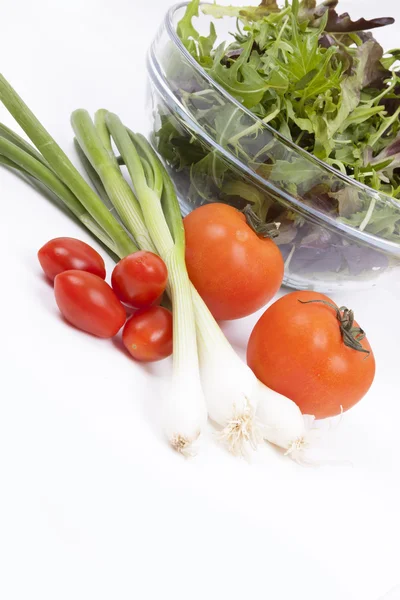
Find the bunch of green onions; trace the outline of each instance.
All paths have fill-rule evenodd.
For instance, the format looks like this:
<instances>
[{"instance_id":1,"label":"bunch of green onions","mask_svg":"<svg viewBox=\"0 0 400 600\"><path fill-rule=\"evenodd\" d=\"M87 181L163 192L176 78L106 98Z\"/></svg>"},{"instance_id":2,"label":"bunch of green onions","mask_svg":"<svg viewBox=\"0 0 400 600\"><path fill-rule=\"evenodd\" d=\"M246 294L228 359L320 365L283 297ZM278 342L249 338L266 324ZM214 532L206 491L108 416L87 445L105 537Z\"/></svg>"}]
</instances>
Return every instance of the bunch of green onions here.
<instances>
[{"instance_id":1,"label":"bunch of green onions","mask_svg":"<svg viewBox=\"0 0 400 600\"><path fill-rule=\"evenodd\" d=\"M0 99L31 141L33 146L0 123L0 163L25 175L43 185L56 195L69 210L109 251L113 257L121 258L140 249L158 253L166 263L169 274L168 290L173 306L173 371L170 390L164 401L164 430L172 446L182 454L191 454L195 443L203 429L208 415L220 428L220 437L234 454L243 454L248 446L255 448L259 436L254 413L260 398L260 385L252 372L236 354L190 281L186 270L184 228L174 187L165 168L146 139L130 131L115 114L102 110L96 113L94 122L85 110L75 110L71 118L77 152L94 187L88 184L61 149L5 79L0 74ZM131 186L123 176L120 165L125 165L131 180ZM114 154L113 146L117 148L119 155Z\"/></svg>"}]
</instances>

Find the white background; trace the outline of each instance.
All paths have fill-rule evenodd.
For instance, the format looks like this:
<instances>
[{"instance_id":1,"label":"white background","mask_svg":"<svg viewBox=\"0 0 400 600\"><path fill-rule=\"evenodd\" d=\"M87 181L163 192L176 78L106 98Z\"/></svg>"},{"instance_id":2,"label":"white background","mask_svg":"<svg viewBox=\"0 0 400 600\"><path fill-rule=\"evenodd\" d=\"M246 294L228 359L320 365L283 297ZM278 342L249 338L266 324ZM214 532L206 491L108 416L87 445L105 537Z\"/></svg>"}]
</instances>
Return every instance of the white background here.
<instances>
[{"instance_id":1,"label":"white background","mask_svg":"<svg viewBox=\"0 0 400 600\"><path fill-rule=\"evenodd\" d=\"M350 460L354 465L303 469L265 446L250 465L231 457L207 438L197 459L187 462L170 450L161 436L157 419L162 400L162 387L171 363L145 367L133 363L114 342L97 340L65 325L57 311L50 286L43 278L36 257L37 249L50 238L63 235L91 239L34 190L13 175L0 168L1 321L0 370L0 596L2 600L120 600L170 598L206 599L249 598L328 600L377 600L400 581L399 532L400 396L398 379L400 326L398 298L394 291L374 289L367 293L336 295L335 301L353 307L377 354L377 376L372 390L360 404L347 414L331 440L331 456ZM73 151L69 114L79 106L93 111L104 106L116 112L134 129L145 131L145 53L170 0L67 0L2 2L0 48L1 70L68 153ZM397 16L398 24L377 34L387 47L400 46L400 6L396 0L342 2L342 8L357 16ZM237 347L243 349L257 315L226 327L227 334ZM12 123L1 106L0 120Z\"/></svg>"}]
</instances>

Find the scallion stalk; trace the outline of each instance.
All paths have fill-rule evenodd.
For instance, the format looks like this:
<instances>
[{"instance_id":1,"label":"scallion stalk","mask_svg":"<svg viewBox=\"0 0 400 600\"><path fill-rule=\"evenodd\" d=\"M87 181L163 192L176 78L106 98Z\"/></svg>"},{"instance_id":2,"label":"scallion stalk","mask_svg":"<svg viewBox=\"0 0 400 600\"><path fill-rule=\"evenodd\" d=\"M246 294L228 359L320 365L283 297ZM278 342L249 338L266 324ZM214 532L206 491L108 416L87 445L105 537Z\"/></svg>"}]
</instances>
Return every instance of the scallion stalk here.
<instances>
[{"instance_id":1,"label":"scallion stalk","mask_svg":"<svg viewBox=\"0 0 400 600\"><path fill-rule=\"evenodd\" d=\"M119 253L124 255L130 252L131 246L131 240L119 223L116 230L116 221L89 185L83 178L62 150L3 76L0 73L0 100L12 115L47 162L49 166L63 183L67 186L87 211L106 233L109 230L114 232L113 238Z\"/></svg>"},{"instance_id":2,"label":"scallion stalk","mask_svg":"<svg viewBox=\"0 0 400 600\"><path fill-rule=\"evenodd\" d=\"M104 109L100 109L96 111L94 118L94 125L103 146L108 153L111 160L115 166L118 166L118 162L113 151L112 145L111 138L106 122L106 116L108 111Z\"/></svg>"},{"instance_id":3,"label":"scallion stalk","mask_svg":"<svg viewBox=\"0 0 400 600\"><path fill-rule=\"evenodd\" d=\"M60 198L72 213L79 219L81 215L87 212L68 187L46 166L24 150L11 142L4 138L0 137L0 154L12 161L22 170L31 176L40 181L49 189Z\"/></svg>"},{"instance_id":4,"label":"scallion stalk","mask_svg":"<svg viewBox=\"0 0 400 600\"><path fill-rule=\"evenodd\" d=\"M104 204L115 216L117 215L116 211L108 196L100 178L83 151L80 146L76 138L74 138L74 144L77 154L86 174L87 174L94 188Z\"/></svg>"},{"instance_id":5,"label":"scallion stalk","mask_svg":"<svg viewBox=\"0 0 400 600\"><path fill-rule=\"evenodd\" d=\"M0 136L4 138L13 143L35 158L40 162L48 167L48 164L39 152L34 147L13 131L4 124L0 123Z\"/></svg>"},{"instance_id":6,"label":"scallion stalk","mask_svg":"<svg viewBox=\"0 0 400 600\"><path fill-rule=\"evenodd\" d=\"M4 156L0 155L0 164L2 164L7 167L17 170L25 174L25 171L18 165L9 159Z\"/></svg>"},{"instance_id":7,"label":"scallion stalk","mask_svg":"<svg viewBox=\"0 0 400 600\"><path fill-rule=\"evenodd\" d=\"M71 115L71 122L79 145L99 177L107 194L126 228L132 235L140 248L154 252L155 248L144 223L140 205L132 190L124 178L115 160L113 160L104 145L88 112L79 108Z\"/></svg>"},{"instance_id":8,"label":"scallion stalk","mask_svg":"<svg viewBox=\"0 0 400 600\"><path fill-rule=\"evenodd\" d=\"M0 158L3 163L12 168L16 169L40 182L59 198L75 217L115 254L119 255L119 248L115 241L120 235L120 226L116 221L113 227L108 227L109 234L105 232L85 209L70 190L43 162L39 162L33 155L27 153L20 147L15 145L7 139L0 137ZM136 250L132 242L132 252Z\"/></svg>"},{"instance_id":9,"label":"scallion stalk","mask_svg":"<svg viewBox=\"0 0 400 600\"><path fill-rule=\"evenodd\" d=\"M221 427L220 440L227 445L233 454L247 455L249 447L254 450L261 438L255 415L258 401L258 382L253 372L238 356L228 341L194 286L190 284L195 316L198 350L203 388L210 418ZM174 186L167 172L149 143L143 136L129 132L132 141L150 163L154 171L158 172L163 184L162 197L162 209L175 241L184 247L184 229L179 205ZM122 157L124 152L119 147ZM109 116L106 123L110 124ZM134 162L131 169L135 169Z\"/></svg>"},{"instance_id":10,"label":"scallion stalk","mask_svg":"<svg viewBox=\"0 0 400 600\"><path fill-rule=\"evenodd\" d=\"M173 312L173 372L171 388L164 404L164 428L172 447L184 454L191 454L193 446L204 426L207 416L205 401L201 385L197 351L195 319L191 294L191 286L186 268L184 252L184 237L174 240L163 212L161 201L163 186L163 176L159 165L150 154L146 159L152 170L152 177L146 176L141 159L131 139L122 123L116 115L109 113L106 118L107 126L128 170L138 197L147 228L160 255L165 262L168 270ZM149 181L153 182L153 188L148 185ZM182 222L180 214L178 221Z\"/></svg>"}]
</instances>

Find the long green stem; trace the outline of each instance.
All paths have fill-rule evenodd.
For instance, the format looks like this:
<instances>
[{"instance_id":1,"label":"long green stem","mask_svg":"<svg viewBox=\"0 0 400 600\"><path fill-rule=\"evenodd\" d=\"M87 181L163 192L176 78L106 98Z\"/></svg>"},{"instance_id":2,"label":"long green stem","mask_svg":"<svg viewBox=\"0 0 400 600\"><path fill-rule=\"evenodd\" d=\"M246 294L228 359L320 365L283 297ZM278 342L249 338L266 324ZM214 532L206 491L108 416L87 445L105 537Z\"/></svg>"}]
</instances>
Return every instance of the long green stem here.
<instances>
[{"instance_id":1,"label":"long green stem","mask_svg":"<svg viewBox=\"0 0 400 600\"><path fill-rule=\"evenodd\" d=\"M170 230L174 239L175 243L181 247L185 246L185 239L184 228L179 204L175 188L164 166L147 140L139 134L135 134L129 130L127 131L135 145L139 145L145 152L152 167L160 173L162 180L162 192L161 201L164 214Z\"/></svg>"},{"instance_id":2,"label":"long green stem","mask_svg":"<svg viewBox=\"0 0 400 600\"><path fill-rule=\"evenodd\" d=\"M126 129L117 115L112 113L108 113L106 119L107 126L114 141L122 157L130 175L136 191L139 196L146 193L150 189L156 189L149 187L144 169L140 158L130 138Z\"/></svg>"},{"instance_id":3,"label":"long green stem","mask_svg":"<svg viewBox=\"0 0 400 600\"><path fill-rule=\"evenodd\" d=\"M196 381L200 387L199 370L196 337L196 328L190 281L186 269L184 253L184 237L180 235L174 240L174 227L170 228L164 214L161 201L164 180L162 164L150 147L134 134L129 134L117 115L107 114L106 121L113 139L124 161L138 195L146 225L159 253L164 260L168 269L170 289L174 315L174 352L173 356L174 366L174 373L190 377L195 390ZM135 147L134 141L139 145L153 172L154 190L148 186L144 170L141 163L141 158ZM167 186L165 194L171 194L171 188L166 180ZM180 213L175 218L182 225L182 219Z\"/></svg>"},{"instance_id":4,"label":"long green stem","mask_svg":"<svg viewBox=\"0 0 400 600\"><path fill-rule=\"evenodd\" d=\"M4 124L0 123L0 136L12 142L17 146L24 150L29 154L35 158L40 162L48 167L48 164L40 153L34 147L13 131Z\"/></svg>"},{"instance_id":5,"label":"long green stem","mask_svg":"<svg viewBox=\"0 0 400 600\"><path fill-rule=\"evenodd\" d=\"M179 204L174 185L165 168L155 152L147 140L139 134L135 134L128 129L131 139L135 144L139 144L142 150L147 157L154 170L158 170L162 178L163 184L162 198L163 212L175 242L180 248L184 248L185 242L184 228ZM220 343L231 349L231 348L224 335L218 326L214 318L197 291L193 285L189 282L196 320L196 325L198 333L206 346L206 340L218 337Z\"/></svg>"},{"instance_id":6,"label":"long green stem","mask_svg":"<svg viewBox=\"0 0 400 600\"><path fill-rule=\"evenodd\" d=\"M171 233L176 247L180 252L184 251L185 243L184 229L178 200L174 186L165 168L153 149L145 138L126 129L115 115L108 115L106 119L115 142L122 156L137 190L138 180L140 180L139 187L144 187L143 176L143 170L138 166L139 154L132 149L132 144L139 145L143 153L146 157L154 172L158 173L157 177L161 179L163 184L162 195L162 211ZM191 294L194 312L196 317L196 324L198 331L204 328L210 331L220 331L220 341L227 344L226 338L219 329L213 317L195 288L188 279L188 288L185 293ZM171 281L171 289L173 294L174 286ZM125 135L127 130L130 139ZM185 261L181 253L181 260Z\"/></svg>"},{"instance_id":7,"label":"long green stem","mask_svg":"<svg viewBox=\"0 0 400 600\"><path fill-rule=\"evenodd\" d=\"M148 162L152 169L154 179L153 184L153 188L160 197L162 193L163 187L162 165L158 158L145 138L140 134L135 134L127 128L127 131L143 163L143 157Z\"/></svg>"},{"instance_id":8,"label":"long green stem","mask_svg":"<svg viewBox=\"0 0 400 600\"><path fill-rule=\"evenodd\" d=\"M0 138L0 154L12 161L23 170L30 175L41 182L61 199L71 212L79 219L81 215L87 212L68 187L47 167L42 163L19 147L4 138Z\"/></svg>"},{"instance_id":9,"label":"long green stem","mask_svg":"<svg viewBox=\"0 0 400 600\"><path fill-rule=\"evenodd\" d=\"M55 173L71 191L102 228L105 232L115 228L115 220L86 181L82 177L63 151L2 75L0 75L0 99L45 159ZM120 252L126 254L131 249L131 240L122 227L119 226L119 231L115 238L115 242Z\"/></svg>"},{"instance_id":10,"label":"long green stem","mask_svg":"<svg viewBox=\"0 0 400 600\"><path fill-rule=\"evenodd\" d=\"M107 124L113 139L122 157L127 168L133 184L140 200L141 211L144 217L145 223L156 248L164 260L167 255L174 247L174 241L168 226L165 220L161 204L162 182L162 178L159 173L154 172L155 189L150 188L147 183L146 177L141 162L140 158L132 141L120 119L116 115L109 113L107 116ZM157 182L161 181L161 185Z\"/></svg>"},{"instance_id":11,"label":"long green stem","mask_svg":"<svg viewBox=\"0 0 400 600\"><path fill-rule=\"evenodd\" d=\"M104 147L107 151L111 159L115 166L119 165L117 159L115 156L112 147L111 138L106 122L106 116L108 111L105 109L100 109L96 111L94 118L94 124L97 132L102 143Z\"/></svg>"},{"instance_id":12,"label":"long green stem","mask_svg":"<svg viewBox=\"0 0 400 600\"><path fill-rule=\"evenodd\" d=\"M81 215L80 221L100 242L111 250L112 253L120 259L124 257L119 248L115 243L112 238L108 235L88 213ZM132 243L132 248L130 253L134 253L138 250L136 246Z\"/></svg>"},{"instance_id":13,"label":"long green stem","mask_svg":"<svg viewBox=\"0 0 400 600\"><path fill-rule=\"evenodd\" d=\"M30 176L44 185L61 200L64 204L74 215L84 225L110 249L114 254L121 255L124 251L121 250L116 242L120 234L120 225L115 221L114 227L108 227L107 232L103 230L77 199L68 187L46 166L24 150L4 138L0 137L0 158L3 163L10 167L16 168L25 174ZM132 242L131 252L134 252L136 248Z\"/></svg>"},{"instance_id":14,"label":"long green stem","mask_svg":"<svg viewBox=\"0 0 400 600\"><path fill-rule=\"evenodd\" d=\"M77 139L74 137L74 145L80 161L94 188L104 204L107 206L110 211L116 213L115 209L110 200L100 178L88 159L80 146Z\"/></svg>"},{"instance_id":15,"label":"long green stem","mask_svg":"<svg viewBox=\"0 0 400 600\"><path fill-rule=\"evenodd\" d=\"M4 156L0 154L0 164L1 164L7 167L17 170L23 174L25 175L27 174L25 170L11 160Z\"/></svg>"},{"instance_id":16,"label":"long green stem","mask_svg":"<svg viewBox=\"0 0 400 600\"><path fill-rule=\"evenodd\" d=\"M135 144L139 143L153 168L159 171L162 177L163 183L162 202L163 212L172 234L174 238L175 244L184 249L185 245L185 236L183 223L179 204L174 185L165 168L149 143L144 137L139 134L135 134L128 130L130 137ZM197 335L203 349L207 349L209 340L215 339L228 350L232 351L231 347L203 300L191 282L189 281L190 290L192 299L196 325Z\"/></svg>"},{"instance_id":17,"label":"long green stem","mask_svg":"<svg viewBox=\"0 0 400 600\"><path fill-rule=\"evenodd\" d=\"M195 315L191 293L191 284L187 272L184 257L178 248L175 247L170 253L164 256L165 263L168 269L174 318L173 322L174 354L173 358L174 364L174 369L179 372L183 372L188 375L199 377L199 369L196 336L196 328Z\"/></svg>"},{"instance_id":18,"label":"long green stem","mask_svg":"<svg viewBox=\"0 0 400 600\"><path fill-rule=\"evenodd\" d=\"M118 166L110 157L108 152L104 147L93 123L87 111L80 109L71 114L71 122L78 142L90 163L97 173L112 203L125 226L135 239L138 246L147 250L154 251L154 245L143 221L143 217L140 205L132 190L123 177Z\"/></svg>"},{"instance_id":19,"label":"long green stem","mask_svg":"<svg viewBox=\"0 0 400 600\"><path fill-rule=\"evenodd\" d=\"M142 166L146 176L147 184L149 187L154 188L154 175L150 165L148 161L144 158L142 158Z\"/></svg>"}]
</instances>

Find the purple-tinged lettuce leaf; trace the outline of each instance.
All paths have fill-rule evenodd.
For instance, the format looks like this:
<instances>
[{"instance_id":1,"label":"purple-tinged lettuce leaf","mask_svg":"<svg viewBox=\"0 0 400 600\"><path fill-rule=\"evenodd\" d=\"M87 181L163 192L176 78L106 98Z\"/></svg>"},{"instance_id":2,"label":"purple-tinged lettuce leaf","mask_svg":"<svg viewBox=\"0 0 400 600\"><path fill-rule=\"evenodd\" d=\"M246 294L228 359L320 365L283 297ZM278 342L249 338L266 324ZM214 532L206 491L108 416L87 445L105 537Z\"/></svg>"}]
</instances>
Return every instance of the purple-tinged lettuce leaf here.
<instances>
[{"instance_id":1,"label":"purple-tinged lettuce leaf","mask_svg":"<svg viewBox=\"0 0 400 600\"><path fill-rule=\"evenodd\" d=\"M364 86L365 74L368 62L371 60L371 54L376 55L375 41L369 40L356 49L356 59L351 74L344 76L341 83L341 91L339 107L335 116L331 117L328 115L323 116L316 114L309 116L314 123L316 132L314 153L320 158L325 159L331 154L334 145L333 139L338 130L342 127L346 120L352 112L359 104L361 91Z\"/></svg>"},{"instance_id":2,"label":"purple-tinged lettuce leaf","mask_svg":"<svg viewBox=\"0 0 400 600\"><path fill-rule=\"evenodd\" d=\"M299 3L298 18L300 22L304 21L308 21L310 25L315 25L315 21L320 20L330 8L334 9L338 5L338 0L327 0L317 5L316 0L303 0Z\"/></svg>"},{"instance_id":3,"label":"purple-tinged lettuce leaf","mask_svg":"<svg viewBox=\"0 0 400 600\"><path fill-rule=\"evenodd\" d=\"M278 232L278 236L274 240L280 247L286 245L291 244L295 239L298 234L298 228L293 220L285 217L277 217L276 221L280 223Z\"/></svg>"},{"instance_id":4,"label":"purple-tinged lettuce leaf","mask_svg":"<svg viewBox=\"0 0 400 600\"><path fill-rule=\"evenodd\" d=\"M376 156L370 161L370 165L374 167L375 170L380 171L386 172L392 174L394 169L400 168L400 135L398 135L390 145L385 148ZM400 214L399 219L400 221Z\"/></svg>"},{"instance_id":5,"label":"purple-tinged lettuce leaf","mask_svg":"<svg viewBox=\"0 0 400 600\"><path fill-rule=\"evenodd\" d=\"M337 202L337 212L340 217L347 217L361 210L363 201L360 197L359 189L348 185L342 189L337 192L330 192L330 197Z\"/></svg>"},{"instance_id":6,"label":"purple-tinged lettuce leaf","mask_svg":"<svg viewBox=\"0 0 400 600\"><path fill-rule=\"evenodd\" d=\"M349 33L367 30L381 27L393 24L396 19L389 17L377 18L368 20L361 18L353 22L348 13L344 13L340 15L331 7L328 11L328 20L325 29L327 32L336 33Z\"/></svg>"},{"instance_id":7,"label":"purple-tinged lettuce leaf","mask_svg":"<svg viewBox=\"0 0 400 600\"><path fill-rule=\"evenodd\" d=\"M300 21L307 20L313 26L318 26L321 19L328 12L327 21L325 28L325 32L345 34L346 33L352 33L381 27L393 24L395 20L390 17L376 18L368 20L363 18L353 21L347 12L340 15L335 10L338 4L338 0L326 0L317 6L316 0L302 0L299 6L298 17Z\"/></svg>"},{"instance_id":8,"label":"purple-tinged lettuce leaf","mask_svg":"<svg viewBox=\"0 0 400 600\"><path fill-rule=\"evenodd\" d=\"M367 59L364 64L362 83L363 88L370 86L375 87L380 82L382 82L391 77L391 72L383 67L381 63L381 60L383 56L383 47L371 36L361 47L361 48L366 45Z\"/></svg>"},{"instance_id":9,"label":"purple-tinged lettuce leaf","mask_svg":"<svg viewBox=\"0 0 400 600\"><path fill-rule=\"evenodd\" d=\"M342 253L348 268L351 275L357 276L361 274L365 271L378 271L386 269L389 265L388 257L384 254L366 246L351 244L352 245L343 246Z\"/></svg>"},{"instance_id":10,"label":"purple-tinged lettuce leaf","mask_svg":"<svg viewBox=\"0 0 400 600\"><path fill-rule=\"evenodd\" d=\"M373 165L375 162L379 162L388 158L399 154L400 152L400 135L398 135L387 147L382 150L379 154L372 162Z\"/></svg>"},{"instance_id":11,"label":"purple-tinged lettuce leaf","mask_svg":"<svg viewBox=\"0 0 400 600\"><path fill-rule=\"evenodd\" d=\"M289 271L300 273L305 275L331 272L329 273L339 272L342 268L343 262L341 252L334 246L322 249L303 247L300 246L295 249L290 260L289 267ZM292 245L279 246L282 254L285 261L291 252L293 247Z\"/></svg>"},{"instance_id":12,"label":"purple-tinged lettuce leaf","mask_svg":"<svg viewBox=\"0 0 400 600\"><path fill-rule=\"evenodd\" d=\"M301 238L300 243L301 248L318 249L327 249L329 246L334 245L334 241L338 236L332 232L322 227L318 226L312 226L310 232Z\"/></svg>"},{"instance_id":13,"label":"purple-tinged lettuce leaf","mask_svg":"<svg viewBox=\"0 0 400 600\"><path fill-rule=\"evenodd\" d=\"M289 270L307 275L339 272L347 269L351 276L360 276L363 272L380 271L386 269L389 265L388 257L384 254L366 246L355 244L346 244L337 236L337 241L330 240L325 247L316 245L303 245L304 239L296 243L294 253L292 244L278 245L285 261L292 251L292 256L290 260ZM279 244L279 237L277 240Z\"/></svg>"}]
</instances>

